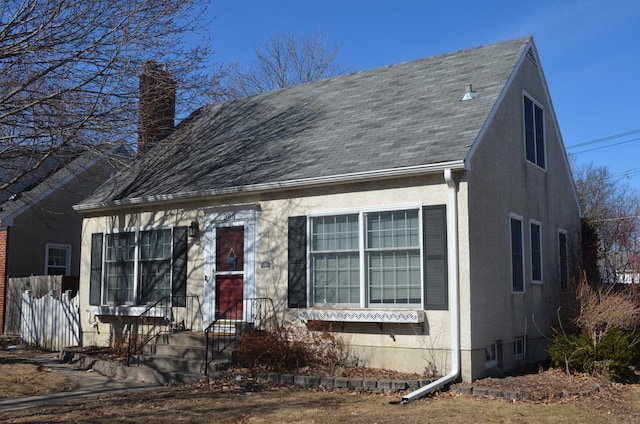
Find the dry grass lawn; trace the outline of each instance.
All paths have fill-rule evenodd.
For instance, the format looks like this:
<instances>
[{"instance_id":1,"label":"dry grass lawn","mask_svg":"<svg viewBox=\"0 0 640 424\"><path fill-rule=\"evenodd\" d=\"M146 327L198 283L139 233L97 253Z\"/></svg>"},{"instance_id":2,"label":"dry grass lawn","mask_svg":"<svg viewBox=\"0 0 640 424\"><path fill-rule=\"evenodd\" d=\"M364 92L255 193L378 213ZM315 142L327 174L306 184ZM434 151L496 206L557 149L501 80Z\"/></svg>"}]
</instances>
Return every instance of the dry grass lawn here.
<instances>
[{"instance_id":1,"label":"dry grass lawn","mask_svg":"<svg viewBox=\"0 0 640 424\"><path fill-rule=\"evenodd\" d=\"M0 413L0 421L14 423L61 422L122 423L151 422L155 424L166 423L360 423L467 423L472 422L495 423L640 423L640 391L637 386L629 387L620 397L606 401L585 398L566 403L537 404L491 399L482 399L446 394L422 399L406 405L393 405L388 396L303 390L291 388L270 388L249 392L239 392L222 388L196 387L192 385L136 392L131 394L80 400L52 406Z\"/></svg>"},{"instance_id":2,"label":"dry grass lawn","mask_svg":"<svg viewBox=\"0 0 640 424\"><path fill-rule=\"evenodd\" d=\"M30 348L11 350L4 350L3 347L0 351L0 398L4 399L46 393L51 393L71 390L77 386L76 382L69 378L59 373L41 366L31 358L35 355L43 352Z\"/></svg>"},{"instance_id":3,"label":"dry grass lawn","mask_svg":"<svg viewBox=\"0 0 640 424\"><path fill-rule=\"evenodd\" d=\"M503 399L474 398L449 392L424 398L405 405L391 404L400 397L390 395L303 389L292 387L275 387L250 381L237 382L232 379L221 379L108 396L103 396L14 411L0 411L0 422L15 423L114 423L152 422L156 424L169 423L364 423L467 423L471 422L494 423L640 423L640 385L610 385L592 396L565 398L546 403L510 402ZM74 382L54 371L41 368L31 358L37 351L26 349L0 352L0 397L12 397L70 389Z\"/></svg>"}]
</instances>

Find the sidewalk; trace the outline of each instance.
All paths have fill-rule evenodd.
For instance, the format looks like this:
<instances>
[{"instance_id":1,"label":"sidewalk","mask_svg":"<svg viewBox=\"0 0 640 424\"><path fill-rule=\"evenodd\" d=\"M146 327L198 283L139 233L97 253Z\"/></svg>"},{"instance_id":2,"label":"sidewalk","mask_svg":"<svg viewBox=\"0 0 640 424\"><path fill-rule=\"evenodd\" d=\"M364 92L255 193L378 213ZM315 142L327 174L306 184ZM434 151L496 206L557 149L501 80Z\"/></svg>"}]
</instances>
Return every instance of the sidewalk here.
<instances>
[{"instance_id":1,"label":"sidewalk","mask_svg":"<svg viewBox=\"0 0 640 424\"><path fill-rule=\"evenodd\" d=\"M71 391L35 395L17 398L0 399L0 411L5 411L29 408L33 407L95 396L108 395L135 390L151 389L163 387L160 383L148 382L142 382L125 379L116 379L104 376L96 372L77 370L70 365L61 362L57 353L49 353L32 358L44 367L60 372L78 382L78 387Z\"/></svg>"}]
</instances>

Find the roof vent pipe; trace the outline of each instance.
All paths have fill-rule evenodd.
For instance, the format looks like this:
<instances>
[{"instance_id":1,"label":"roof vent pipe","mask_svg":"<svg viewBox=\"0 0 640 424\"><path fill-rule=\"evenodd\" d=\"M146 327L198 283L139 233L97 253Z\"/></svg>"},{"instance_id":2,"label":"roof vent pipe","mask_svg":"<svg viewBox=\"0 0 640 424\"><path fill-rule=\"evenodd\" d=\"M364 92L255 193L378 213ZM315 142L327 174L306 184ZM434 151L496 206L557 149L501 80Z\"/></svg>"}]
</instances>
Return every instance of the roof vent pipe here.
<instances>
[{"instance_id":1,"label":"roof vent pipe","mask_svg":"<svg viewBox=\"0 0 640 424\"><path fill-rule=\"evenodd\" d=\"M471 100L476 98L478 94L477 92L473 91L473 89L472 84L469 84L465 86L465 94L460 97L460 101Z\"/></svg>"}]
</instances>

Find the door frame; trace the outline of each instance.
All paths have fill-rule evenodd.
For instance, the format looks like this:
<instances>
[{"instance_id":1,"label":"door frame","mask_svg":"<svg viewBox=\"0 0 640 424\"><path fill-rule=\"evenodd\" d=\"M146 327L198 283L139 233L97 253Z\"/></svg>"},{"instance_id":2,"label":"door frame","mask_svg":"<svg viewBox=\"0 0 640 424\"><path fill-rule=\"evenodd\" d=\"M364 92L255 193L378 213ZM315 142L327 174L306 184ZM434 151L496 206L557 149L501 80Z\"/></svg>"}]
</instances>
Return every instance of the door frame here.
<instances>
[{"instance_id":1,"label":"door frame","mask_svg":"<svg viewBox=\"0 0 640 424\"><path fill-rule=\"evenodd\" d=\"M216 261L216 242L217 228L223 227L244 226L244 271L243 288L244 298L256 298L257 236L257 209L212 209L205 211L204 239L205 246L204 276L205 274L202 319L203 317L203 331L215 319L216 291L215 267ZM243 321L247 321L247 310L243 307Z\"/></svg>"}]
</instances>

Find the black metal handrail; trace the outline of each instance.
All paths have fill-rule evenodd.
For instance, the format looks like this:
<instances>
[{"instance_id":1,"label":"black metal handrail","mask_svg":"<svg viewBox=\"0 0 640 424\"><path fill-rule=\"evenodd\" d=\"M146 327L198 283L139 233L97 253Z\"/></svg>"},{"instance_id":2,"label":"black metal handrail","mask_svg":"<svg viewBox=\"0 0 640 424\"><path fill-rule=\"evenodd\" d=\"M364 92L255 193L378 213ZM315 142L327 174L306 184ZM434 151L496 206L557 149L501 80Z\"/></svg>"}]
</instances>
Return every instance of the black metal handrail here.
<instances>
[{"instance_id":1,"label":"black metal handrail","mask_svg":"<svg viewBox=\"0 0 640 424\"><path fill-rule=\"evenodd\" d=\"M195 320L194 309L194 302L198 302L198 310L200 310L199 300L199 296L165 296L158 300L154 303L146 306L142 313L132 318L129 324L129 334L127 347L126 366L130 366L132 356L141 351L143 347L158 336L172 331L181 330L190 330ZM179 308L185 309L184 313L179 315L183 319L179 322L176 321L176 314L173 310ZM185 305L183 306L172 306L174 305ZM184 302L179 301L184 298Z\"/></svg>"},{"instance_id":2,"label":"black metal handrail","mask_svg":"<svg viewBox=\"0 0 640 424\"><path fill-rule=\"evenodd\" d=\"M206 327L205 332L206 345L205 346L205 356L201 371L207 376L209 364L213 361L224 351L236 341L247 329L260 330L267 328L267 325L273 326L277 331L278 323L274 305L271 298L245 298L236 302L225 310L217 315L215 319Z\"/></svg>"}]
</instances>

